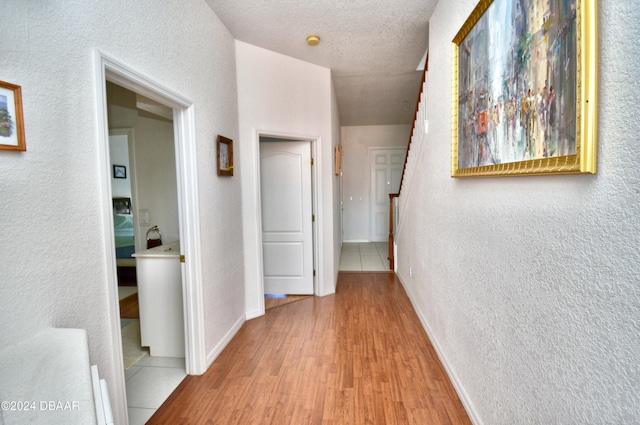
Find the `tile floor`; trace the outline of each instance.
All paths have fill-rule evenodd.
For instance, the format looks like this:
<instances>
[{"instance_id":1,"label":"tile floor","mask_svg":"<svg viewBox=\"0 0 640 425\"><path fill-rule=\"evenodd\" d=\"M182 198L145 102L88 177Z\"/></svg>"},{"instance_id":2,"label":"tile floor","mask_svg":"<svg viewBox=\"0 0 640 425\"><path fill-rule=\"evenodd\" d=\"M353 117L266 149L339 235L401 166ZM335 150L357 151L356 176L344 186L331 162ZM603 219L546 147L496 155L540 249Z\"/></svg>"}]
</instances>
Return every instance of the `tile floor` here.
<instances>
[{"instance_id":1,"label":"tile floor","mask_svg":"<svg viewBox=\"0 0 640 425\"><path fill-rule=\"evenodd\" d=\"M154 413L169 396L186 376L184 358L173 358L151 357L147 354L125 373L128 411L130 425L144 425Z\"/></svg>"},{"instance_id":2,"label":"tile floor","mask_svg":"<svg viewBox=\"0 0 640 425\"><path fill-rule=\"evenodd\" d=\"M186 376L185 358L150 357L148 353L133 366L125 372L125 380L129 420L129 425L144 425L153 414ZM119 287L119 295L121 299L137 291L137 287ZM125 326L137 319L121 319L121 327Z\"/></svg>"},{"instance_id":3,"label":"tile floor","mask_svg":"<svg viewBox=\"0 0 640 425\"><path fill-rule=\"evenodd\" d=\"M388 252L388 242L358 243L344 242L342 246L342 250L339 270L344 271L390 271L389 267Z\"/></svg>"}]
</instances>

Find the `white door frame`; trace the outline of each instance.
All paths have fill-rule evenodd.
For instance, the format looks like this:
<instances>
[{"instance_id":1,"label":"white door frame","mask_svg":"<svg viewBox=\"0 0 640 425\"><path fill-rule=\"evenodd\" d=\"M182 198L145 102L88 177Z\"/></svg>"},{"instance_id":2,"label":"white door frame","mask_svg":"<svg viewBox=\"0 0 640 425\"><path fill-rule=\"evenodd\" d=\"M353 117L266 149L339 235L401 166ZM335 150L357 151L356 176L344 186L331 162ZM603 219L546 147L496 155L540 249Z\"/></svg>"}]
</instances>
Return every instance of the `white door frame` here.
<instances>
[{"instance_id":1,"label":"white door frame","mask_svg":"<svg viewBox=\"0 0 640 425\"><path fill-rule=\"evenodd\" d=\"M255 188L256 195L257 223L256 231L257 241L257 261L259 285L259 292L260 302L258 315L263 315L265 311L264 300L264 272L262 245L262 217L261 204L260 151L260 138L265 137L296 141L310 141L311 147L312 157L314 161L311 174L312 206L312 211L316 219L313 223L312 227L313 241L313 267L316 272L313 283L315 296L319 294L321 289L319 282L322 282L321 252L320 248L318 227L321 221L320 208L318 208L319 194L318 182L320 182L318 152L319 138L312 136L297 135L278 132L256 131L256 145L254 162L256 167Z\"/></svg>"},{"instance_id":2,"label":"white door frame","mask_svg":"<svg viewBox=\"0 0 640 425\"><path fill-rule=\"evenodd\" d=\"M186 373L195 375L204 373L206 369L202 271L198 196L194 107L192 102L146 77L102 52L95 50L96 72L95 85L96 89L99 159L99 175L102 191L102 224L105 237L106 255L105 253L110 313L110 329L112 354L114 369L104 374L114 376L115 387L110 391L115 423L128 423L126 392L124 375L115 254L115 243L112 213L108 127L106 103L106 84L107 80L159 102L173 109L180 239L181 251L187 260L183 264L183 294L185 331Z\"/></svg>"}]
</instances>

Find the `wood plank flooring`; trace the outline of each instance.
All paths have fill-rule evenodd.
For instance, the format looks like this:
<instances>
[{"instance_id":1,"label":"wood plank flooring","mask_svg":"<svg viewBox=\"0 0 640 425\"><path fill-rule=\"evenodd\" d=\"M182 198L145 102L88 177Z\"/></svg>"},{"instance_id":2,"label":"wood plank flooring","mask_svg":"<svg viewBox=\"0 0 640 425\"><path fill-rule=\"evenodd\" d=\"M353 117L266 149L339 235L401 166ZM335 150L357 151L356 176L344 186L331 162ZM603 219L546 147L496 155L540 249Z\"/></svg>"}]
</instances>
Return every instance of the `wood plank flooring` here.
<instances>
[{"instance_id":1,"label":"wood plank flooring","mask_svg":"<svg viewBox=\"0 0 640 425\"><path fill-rule=\"evenodd\" d=\"M404 290L393 273L354 273L340 272L336 294L324 297L312 297L270 310L262 317L247 321L203 376L187 376L147 424L316 424L320 425L367 424L465 424L471 423L418 319Z\"/></svg>"},{"instance_id":2,"label":"wood plank flooring","mask_svg":"<svg viewBox=\"0 0 640 425\"><path fill-rule=\"evenodd\" d=\"M138 293L136 292L119 301L120 307L120 318L139 319L139 314Z\"/></svg>"}]
</instances>

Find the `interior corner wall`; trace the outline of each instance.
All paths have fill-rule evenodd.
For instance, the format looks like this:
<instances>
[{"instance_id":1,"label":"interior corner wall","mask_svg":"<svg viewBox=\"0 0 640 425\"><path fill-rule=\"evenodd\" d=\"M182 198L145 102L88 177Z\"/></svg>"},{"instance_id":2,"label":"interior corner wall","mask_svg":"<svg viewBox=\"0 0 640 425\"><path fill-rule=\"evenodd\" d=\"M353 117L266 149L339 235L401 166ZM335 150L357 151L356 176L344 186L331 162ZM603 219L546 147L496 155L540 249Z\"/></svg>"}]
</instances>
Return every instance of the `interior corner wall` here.
<instances>
[{"instance_id":1,"label":"interior corner wall","mask_svg":"<svg viewBox=\"0 0 640 425\"><path fill-rule=\"evenodd\" d=\"M321 67L242 42L236 40L236 51L240 131L239 146L241 154L238 172L242 173L243 199L244 244L245 248L246 311L249 318L259 315L263 299L261 259L259 253L261 238L259 234L260 210L257 200L260 192L258 170L259 147L257 137L258 132L276 136L292 136L298 138L318 139L315 166L320 167L318 187L319 191L316 215L318 219L319 257L321 262L318 266L322 271L323 280L319 285L321 292L328 293L333 292L335 271L333 241L333 146L331 77L329 69Z\"/></svg>"},{"instance_id":2,"label":"interior corner wall","mask_svg":"<svg viewBox=\"0 0 640 425\"><path fill-rule=\"evenodd\" d=\"M137 249L146 249L146 233L154 224L159 226L164 244L180 240L179 227L179 218L174 134L173 123L141 116L137 120L134 130L135 167L137 186L136 210L133 215L139 224L138 213L140 209L147 210L149 215L149 224L138 226L138 232L135 236Z\"/></svg>"},{"instance_id":3,"label":"interior corner wall","mask_svg":"<svg viewBox=\"0 0 640 425\"><path fill-rule=\"evenodd\" d=\"M640 47L640 13L635 1L599 2L599 105L597 174L458 179L451 179L451 113L448 105L451 98L451 41L475 6L477 0L464 0L456 2L440 1L430 20L428 90L429 132L416 160L411 187L403 194L402 232L397 243L398 273L474 421L491 425L558 423L639 423L640 413L640 285L640 174L637 135L640 130L640 103L636 100Z\"/></svg>"},{"instance_id":4,"label":"interior corner wall","mask_svg":"<svg viewBox=\"0 0 640 425\"><path fill-rule=\"evenodd\" d=\"M341 130L341 136L343 148L343 191L342 195L343 209L343 230L342 241L367 241L371 240L370 219L370 180L369 147L396 147L407 148L411 131L411 125L382 125L372 126L344 126Z\"/></svg>"},{"instance_id":5,"label":"interior corner wall","mask_svg":"<svg viewBox=\"0 0 640 425\"><path fill-rule=\"evenodd\" d=\"M333 261L335 265L333 282L337 282L340 261L342 240L342 208L341 204L342 196L342 178L341 167L336 168L335 157L332 160L332 168L333 172L332 176L333 198ZM331 84L332 139L332 149L335 155L335 150L337 146L342 144L341 139L341 125L335 89L332 79ZM335 292L335 286L331 288L331 293Z\"/></svg>"},{"instance_id":6,"label":"interior corner wall","mask_svg":"<svg viewBox=\"0 0 640 425\"><path fill-rule=\"evenodd\" d=\"M116 375L123 376L123 371L115 369L115 354L111 341L108 296L107 265L106 236L103 232L103 205L108 194L101 193L100 148L96 98L96 48L192 102L195 110L195 132L200 211L203 293L206 336L205 349L211 351L244 315L244 288L240 183L239 177L220 179L215 172L215 139L218 133L237 140L238 134L234 39L205 2L161 1L142 0L125 4L92 0L74 0L44 3L11 0L3 2L0 23L0 37L2 41L1 79L22 86L26 152L0 151L0 250L4 253L0 276L0 347L6 347L50 327L83 328L87 330L92 364L96 364L109 384L116 422L125 424L126 406L121 406L122 394L114 394Z\"/></svg>"}]
</instances>

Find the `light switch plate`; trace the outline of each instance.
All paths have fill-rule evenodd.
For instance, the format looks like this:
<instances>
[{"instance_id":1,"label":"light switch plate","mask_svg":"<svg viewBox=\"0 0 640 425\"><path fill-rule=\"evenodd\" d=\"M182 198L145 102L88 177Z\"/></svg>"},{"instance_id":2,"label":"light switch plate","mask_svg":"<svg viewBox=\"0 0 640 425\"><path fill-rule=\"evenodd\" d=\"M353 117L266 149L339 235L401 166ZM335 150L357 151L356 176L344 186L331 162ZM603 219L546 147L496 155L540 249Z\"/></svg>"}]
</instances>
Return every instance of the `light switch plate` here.
<instances>
[{"instance_id":1,"label":"light switch plate","mask_svg":"<svg viewBox=\"0 0 640 425\"><path fill-rule=\"evenodd\" d=\"M149 223L149 213L148 209L140 209L139 212L139 224L142 225L148 225Z\"/></svg>"}]
</instances>

